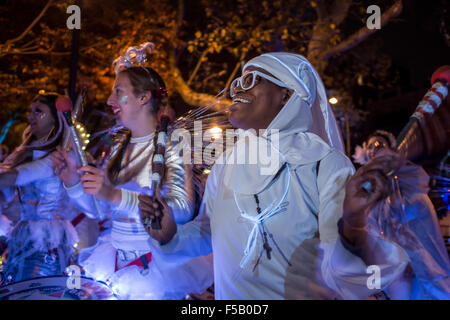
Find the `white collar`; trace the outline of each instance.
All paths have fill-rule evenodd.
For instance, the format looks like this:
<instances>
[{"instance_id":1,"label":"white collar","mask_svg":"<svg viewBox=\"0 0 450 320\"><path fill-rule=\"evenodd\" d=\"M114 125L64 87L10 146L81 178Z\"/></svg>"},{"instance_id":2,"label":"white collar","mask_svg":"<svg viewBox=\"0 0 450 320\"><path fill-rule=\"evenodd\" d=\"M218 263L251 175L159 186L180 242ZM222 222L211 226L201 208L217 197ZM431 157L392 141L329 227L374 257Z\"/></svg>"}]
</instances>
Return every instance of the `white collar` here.
<instances>
[{"instance_id":1,"label":"white collar","mask_svg":"<svg viewBox=\"0 0 450 320\"><path fill-rule=\"evenodd\" d=\"M136 137L138 138L131 137L130 142L131 143L135 143L133 144L140 143L145 143L153 139L155 133L153 132L149 134L149 135L141 137Z\"/></svg>"}]
</instances>

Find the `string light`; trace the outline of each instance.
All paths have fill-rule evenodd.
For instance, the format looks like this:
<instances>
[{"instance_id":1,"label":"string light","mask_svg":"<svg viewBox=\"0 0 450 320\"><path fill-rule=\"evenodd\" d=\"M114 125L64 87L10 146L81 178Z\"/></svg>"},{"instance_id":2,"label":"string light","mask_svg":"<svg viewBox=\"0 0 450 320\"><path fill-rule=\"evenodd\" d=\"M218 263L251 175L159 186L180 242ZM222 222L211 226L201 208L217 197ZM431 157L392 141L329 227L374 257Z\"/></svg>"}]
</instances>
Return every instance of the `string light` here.
<instances>
[{"instance_id":1,"label":"string light","mask_svg":"<svg viewBox=\"0 0 450 320\"><path fill-rule=\"evenodd\" d=\"M338 103L338 99L336 97L332 97L329 99L329 103L333 105L337 104Z\"/></svg>"},{"instance_id":2,"label":"string light","mask_svg":"<svg viewBox=\"0 0 450 320\"><path fill-rule=\"evenodd\" d=\"M222 133L222 129L220 127L216 126L215 126L210 129L209 130L210 133L212 138L214 139L218 139L220 138Z\"/></svg>"}]
</instances>

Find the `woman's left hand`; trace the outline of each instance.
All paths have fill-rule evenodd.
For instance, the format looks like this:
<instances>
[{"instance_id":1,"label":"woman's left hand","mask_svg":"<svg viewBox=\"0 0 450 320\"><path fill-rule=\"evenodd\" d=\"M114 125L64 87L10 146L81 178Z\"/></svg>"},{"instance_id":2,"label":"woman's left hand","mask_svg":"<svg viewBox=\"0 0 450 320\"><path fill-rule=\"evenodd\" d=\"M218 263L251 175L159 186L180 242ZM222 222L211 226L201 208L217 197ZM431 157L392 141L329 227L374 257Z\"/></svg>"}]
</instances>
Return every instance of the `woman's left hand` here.
<instances>
[{"instance_id":1,"label":"woman's left hand","mask_svg":"<svg viewBox=\"0 0 450 320\"><path fill-rule=\"evenodd\" d=\"M161 198L158 192L156 192L156 198L154 202L151 196L143 195L139 195L139 202L140 214L145 227L147 231L153 239L157 240L161 245L168 243L175 235L177 231L177 226L175 222L173 217L173 213L171 209L167 204L165 200ZM147 221L150 222L157 218L161 219L160 221L161 229L154 229L149 225L147 225Z\"/></svg>"},{"instance_id":2,"label":"woman's left hand","mask_svg":"<svg viewBox=\"0 0 450 320\"><path fill-rule=\"evenodd\" d=\"M80 179L83 185L85 193L93 195L97 198L101 200L109 202L109 203L118 205L121 200L121 194L120 189L115 188L108 178L104 171L101 170L92 166L83 166L77 170L82 174L81 179Z\"/></svg>"}]
</instances>

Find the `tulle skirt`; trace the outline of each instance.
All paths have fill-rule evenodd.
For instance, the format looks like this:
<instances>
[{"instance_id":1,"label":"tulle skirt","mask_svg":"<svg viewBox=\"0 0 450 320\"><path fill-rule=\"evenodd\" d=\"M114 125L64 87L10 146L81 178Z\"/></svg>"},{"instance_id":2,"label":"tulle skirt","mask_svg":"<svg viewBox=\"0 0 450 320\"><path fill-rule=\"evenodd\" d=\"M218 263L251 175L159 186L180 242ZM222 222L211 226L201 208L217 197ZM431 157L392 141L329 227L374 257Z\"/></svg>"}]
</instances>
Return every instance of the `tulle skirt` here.
<instances>
[{"instance_id":1,"label":"tulle skirt","mask_svg":"<svg viewBox=\"0 0 450 320\"><path fill-rule=\"evenodd\" d=\"M82 250L79 256L79 262L87 276L107 283L119 298L125 300L172 300L183 299L188 293L203 293L213 282L213 275L212 256L201 257L189 260L187 263L178 263L172 259L170 262L156 249L152 252L152 259L147 269L133 265L124 267L116 271L116 259L120 259L117 254L117 249L112 245L111 238L109 234L99 239L98 243L93 247ZM134 260L125 261L126 265Z\"/></svg>"},{"instance_id":2,"label":"tulle skirt","mask_svg":"<svg viewBox=\"0 0 450 320\"><path fill-rule=\"evenodd\" d=\"M15 282L42 276L62 275L69 263L74 250L74 244L78 242L78 237L75 230L69 221L59 217L55 217L51 220L44 219L38 220L27 220L19 221L11 232L8 242L9 256L5 269L5 275L8 282Z\"/></svg>"}]
</instances>

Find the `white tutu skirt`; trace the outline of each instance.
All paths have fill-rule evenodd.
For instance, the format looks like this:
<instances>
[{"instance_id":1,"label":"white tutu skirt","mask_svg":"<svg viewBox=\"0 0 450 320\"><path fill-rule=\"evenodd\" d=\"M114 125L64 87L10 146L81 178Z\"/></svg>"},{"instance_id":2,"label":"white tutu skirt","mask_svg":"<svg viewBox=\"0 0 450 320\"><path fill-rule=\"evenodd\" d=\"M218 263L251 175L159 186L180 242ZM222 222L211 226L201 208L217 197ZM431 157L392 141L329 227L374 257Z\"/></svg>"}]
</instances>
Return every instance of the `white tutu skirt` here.
<instances>
[{"instance_id":1,"label":"white tutu skirt","mask_svg":"<svg viewBox=\"0 0 450 320\"><path fill-rule=\"evenodd\" d=\"M8 236L12 228L12 223L6 216L0 215L0 236ZM0 213L1 215L1 211Z\"/></svg>"},{"instance_id":2,"label":"white tutu skirt","mask_svg":"<svg viewBox=\"0 0 450 320\"><path fill-rule=\"evenodd\" d=\"M6 272L14 281L18 281L37 276L46 276L61 275L70 262L70 258L74 250L74 244L78 242L78 237L76 232L70 222L60 217L52 217L54 219L26 220L19 221L10 234L8 241L9 257L6 266ZM53 263L53 267L48 266ZM48 256L52 259L47 260Z\"/></svg>"},{"instance_id":3,"label":"white tutu skirt","mask_svg":"<svg viewBox=\"0 0 450 320\"><path fill-rule=\"evenodd\" d=\"M186 263L167 262L162 255L152 251L152 260L148 265L148 269L144 269L135 265L127 266L115 271L116 261L116 248L112 245L110 236L109 234L99 239L98 243L93 247L82 250L79 257L79 262L88 277L92 277L96 280L106 282L120 299L127 300L175 300L184 298L188 293L203 293L213 282L213 275L212 256L202 257L190 260Z\"/></svg>"}]
</instances>

